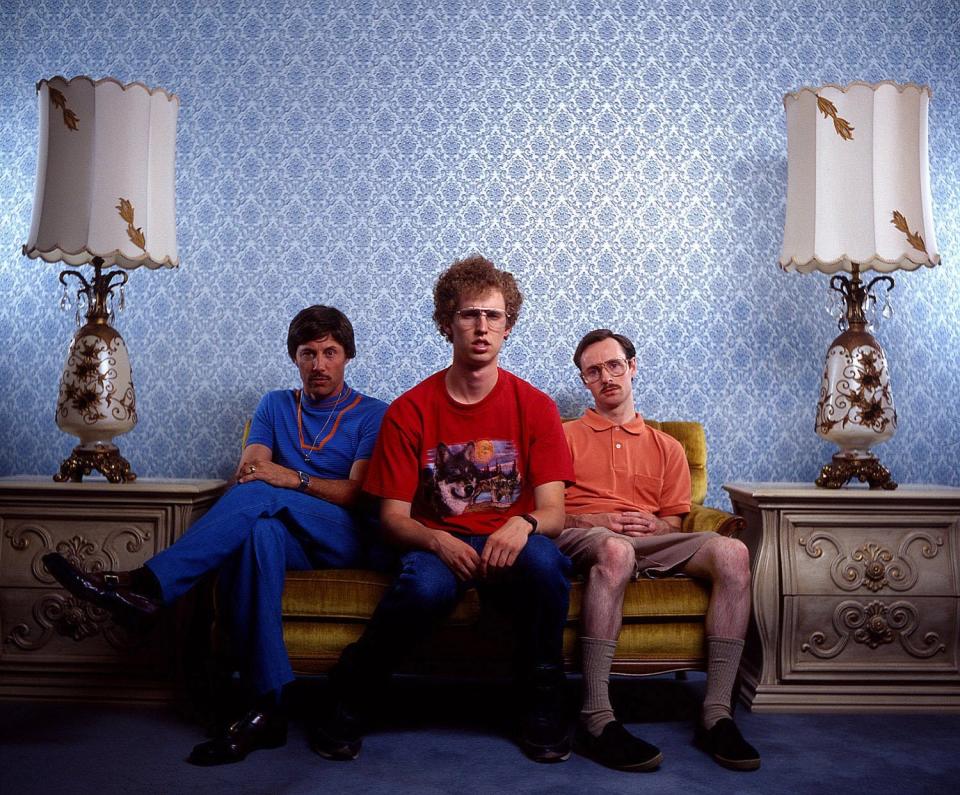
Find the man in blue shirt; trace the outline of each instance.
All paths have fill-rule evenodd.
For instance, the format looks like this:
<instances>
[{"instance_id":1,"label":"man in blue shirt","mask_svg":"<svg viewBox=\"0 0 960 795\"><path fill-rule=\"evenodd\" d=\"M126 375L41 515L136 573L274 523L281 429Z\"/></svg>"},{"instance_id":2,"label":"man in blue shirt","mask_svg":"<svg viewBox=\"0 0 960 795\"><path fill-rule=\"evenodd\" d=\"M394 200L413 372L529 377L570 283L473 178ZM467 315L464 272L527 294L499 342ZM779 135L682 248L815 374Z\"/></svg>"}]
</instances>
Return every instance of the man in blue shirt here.
<instances>
[{"instance_id":1,"label":"man in blue shirt","mask_svg":"<svg viewBox=\"0 0 960 795\"><path fill-rule=\"evenodd\" d=\"M350 509L355 508L386 404L356 392L345 383L345 367L356 351L352 326L344 314L333 307L312 306L300 312L290 324L287 341L289 357L298 368L302 389L267 392L257 407L232 488L173 545L131 572L82 572L57 552L43 557L48 570L74 595L110 611L120 622L137 623L179 598L205 573L218 571L219 617L226 625L244 666L242 673L256 695L254 707L215 739L196 746L187 761L203 766L240 761L253 750L284 745L288 725L280 704L282 688L295 678L282 639L281 600L286 570L369 566L369 549Z\"/></svg>"}]
</instances>

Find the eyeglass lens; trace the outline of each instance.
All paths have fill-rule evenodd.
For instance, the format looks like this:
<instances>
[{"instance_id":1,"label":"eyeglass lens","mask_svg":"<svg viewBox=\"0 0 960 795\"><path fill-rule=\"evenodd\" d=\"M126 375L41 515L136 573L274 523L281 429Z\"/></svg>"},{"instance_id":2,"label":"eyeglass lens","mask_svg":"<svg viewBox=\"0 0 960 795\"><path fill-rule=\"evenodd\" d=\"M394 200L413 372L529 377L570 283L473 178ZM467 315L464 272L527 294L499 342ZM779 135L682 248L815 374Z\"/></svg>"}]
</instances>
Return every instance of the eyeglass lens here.
<instances>
[{"instance_id":1,"label":"eyeglass lens","mask_svg":"<svg viewBox=\"0 0 960 795\"><path fill-rule=\"evenodd\" d=\"M626 361L620 357L603 362L599 365L592 366L583 371L583 380L587 383L592 383L600 379L602 374L602 370L605 369L609 372L611 376L617 377L626 373Z\"/></svg>"},{"instance_id":2,"label":"eyeglass lens","mask_svg":"<svg viewBox=\"0 0 960 795\"><path fill-rule=\"evenodd\" d=\"M464 324L470 325L478 323L482 317L486 319L489 326L493 328L499 327L505 325L506 319L506 313L502 310L497 309L475 308L465 308L467 309L457 310L457 315Z\"/></svg>"}]
</instances>

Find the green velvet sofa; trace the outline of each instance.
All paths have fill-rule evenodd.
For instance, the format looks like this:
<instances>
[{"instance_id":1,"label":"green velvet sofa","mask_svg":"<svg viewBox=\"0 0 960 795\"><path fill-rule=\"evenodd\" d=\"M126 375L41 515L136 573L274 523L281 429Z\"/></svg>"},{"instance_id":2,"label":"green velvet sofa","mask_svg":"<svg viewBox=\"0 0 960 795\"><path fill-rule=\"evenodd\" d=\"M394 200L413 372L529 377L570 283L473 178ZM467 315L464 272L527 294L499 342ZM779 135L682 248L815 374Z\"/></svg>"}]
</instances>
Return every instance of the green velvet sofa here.
<instances>
[{"instance_id":1,"label":"green velvet sofa","mask_svg":"<svg viewBox=\"0 0 960 795\"><path fill-rule=\"evenodd\" d=\"M357 570L288 571L282 606L285 643L295 672L306 675L327 672L346 645L356 640L389 584L391 578L371 571ZM676 576L654 580L642 579L629 584L625 596L623 625L613 665L614 673L643 674L705 669L704 617L708 606L709 587L697 580ZM406 671L413 673L484 674L508 670L511 636L504 616L481 614L477 593L471 589L439 631L410 658ZM727 536L741 531L744 520L727 512L703 506L707 485L705 432L701 424L693 422L646 422L678 439L684 446L692 477L692 509L683 522L683 532L715 531ZM574 581L564 642L564 662L568 670L578 669L577 627L584 583Z\"/></svg>"}]
</instances>

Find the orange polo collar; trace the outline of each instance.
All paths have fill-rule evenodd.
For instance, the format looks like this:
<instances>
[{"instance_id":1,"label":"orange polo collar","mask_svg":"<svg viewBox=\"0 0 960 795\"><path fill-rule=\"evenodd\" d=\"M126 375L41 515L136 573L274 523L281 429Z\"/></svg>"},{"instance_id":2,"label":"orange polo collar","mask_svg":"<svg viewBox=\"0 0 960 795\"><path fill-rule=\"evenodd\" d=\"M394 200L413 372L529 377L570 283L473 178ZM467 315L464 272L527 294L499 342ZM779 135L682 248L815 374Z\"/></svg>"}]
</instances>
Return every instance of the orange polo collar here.
<instances>
[{"instance_id":1,"label":"orange polo collar","mask_svg":"<svg viewBox=\"0 0 960 795\"><path fill-rule=\"evenodd\" d=\"M634 435L639 435L643 432L645 425L642 417L638 412L633 420L621 426L615 424L597 412L595 408L588 408L585 412L582 419L587 426L595 431L602 431L617 427L621 427L625 431Z\"/></svg>"}]
</instances>

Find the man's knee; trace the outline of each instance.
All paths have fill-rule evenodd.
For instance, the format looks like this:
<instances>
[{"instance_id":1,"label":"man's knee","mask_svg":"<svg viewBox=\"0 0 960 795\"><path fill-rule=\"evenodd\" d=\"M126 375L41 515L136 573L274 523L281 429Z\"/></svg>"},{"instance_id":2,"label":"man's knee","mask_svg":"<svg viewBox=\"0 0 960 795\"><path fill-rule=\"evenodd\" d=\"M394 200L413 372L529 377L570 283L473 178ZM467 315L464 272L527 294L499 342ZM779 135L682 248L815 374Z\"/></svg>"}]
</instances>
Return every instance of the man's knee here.
<instances>
[{"instance_id":1,"label":"man's knee","mask_svg":"<svg viewBox=\"0 0 960 795\"><path fill-rule=\"evenodd\" d=\"M274 499L277 491L276 487L262 481L252 481L244 484L235 484L221 497L218 503L233 508L241 508L266 503Z\"/></svg>"},{"instance_id":2,"label":"man's knee","mask_svg":"<svg viewBox=\"0 0 960 795\"><path fill-rule=\"evenodd\" d=\"M534 582L543 583L549 583L569 588L568 576L570 569L569 559L560 551L552 540L544 536L536 535L530 537L516 560L515 568L522 572Z\"/></svg>"},{"instance_id":3,"label":"man's knee","mask_svg":"<svg viewBox=\"0 0 960 795\"><path fill-rule=\"evenodd\" d=\"M570 581L569 577L571 569L570 559L559 550L554 542L545 536L531 536L518 556L513 568L524 585L543 594L553 594L560 598L565 598L570 591Z\"/></svg>"},{"instance_id":4,"label":"man's knee","mask_svg":"<svg viewBox=\"0 0 960 795\"><path fill-rule=\"evenodd\" d=\"M736 539L720 536L708 542L712 552L714 572L716 577L722 578L738 589L745 590L749 588L751 580L749 552L744 543Z\"/></svg>"},{"instance_id":5,"label":"man's knee","mask_svg":"<svg viewBox=\"0 0 960 795\"><path fill-rule=\"evenodd\" d=\"M430 611L447 609L457 598L457 583L455 575L432 553L416 551L404 556L401 571L395 583L394 589L397 596L408 606Z\"/></svg>"},{"instance_id":6,"label":"man's knee","mask_svg":"<svg viewBox=\"0 0 960 795\"><path fill-rule=\"evenodd\" d=\"M617 535L611 535L600 541L596 549L595 559L589 574L590 579L599 578L614 584L624 584L632 577L636 567L636 555L633 547L627 539Z\"/></svg>"},{"instance_id":7,"label":"man's knee","mask_svg":"<svg viewBox=\"0 0 960 795\"><path fill-rule=\"evenodd\" d=\"M253 522L250 532L250 539L258 555L267 552L283 551L286 541L285 536L288 531L283 522L276 518L262 517Z\"/></svg>"}]
</instances>

